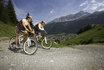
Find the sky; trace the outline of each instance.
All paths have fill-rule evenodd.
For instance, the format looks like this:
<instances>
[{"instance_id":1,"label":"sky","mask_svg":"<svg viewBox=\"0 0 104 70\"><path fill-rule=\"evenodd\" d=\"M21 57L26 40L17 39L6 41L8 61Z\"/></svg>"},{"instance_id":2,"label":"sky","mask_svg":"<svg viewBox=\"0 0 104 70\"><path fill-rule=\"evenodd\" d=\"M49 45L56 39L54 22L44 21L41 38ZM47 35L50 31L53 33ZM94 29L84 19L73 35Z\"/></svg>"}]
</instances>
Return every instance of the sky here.
<instances>
[{"instance_id":1,"label":"sky","mask_svg":"<svg viewBox=\"0 0 104 70\"><path fill-rule=\"evenodd\" d=\"M28 11L33 18L33 23L36 24L36 23L41 21L43 20L47 22L49 22L56 18L67 15L76 13L80 11L84 11L87 12L92 13L96 11L103 11L104 9L104 0L12 0L13 5L17 16L18 20L20 20L26 17L26 13L27 15Z\"/></svg>"}]
</instances>

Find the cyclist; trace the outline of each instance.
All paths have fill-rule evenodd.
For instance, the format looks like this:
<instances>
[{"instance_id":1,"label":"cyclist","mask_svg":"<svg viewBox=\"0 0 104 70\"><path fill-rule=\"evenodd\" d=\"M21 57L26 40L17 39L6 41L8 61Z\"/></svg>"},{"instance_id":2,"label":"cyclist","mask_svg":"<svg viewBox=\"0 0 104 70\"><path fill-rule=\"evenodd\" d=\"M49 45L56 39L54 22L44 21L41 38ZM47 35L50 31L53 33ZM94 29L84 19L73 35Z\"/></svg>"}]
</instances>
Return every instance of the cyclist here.
<instances>
[{"instance_id":1,"label":"cyclist","mask_svg":"<svg viewBox=\"0 0 104 70\"><path fill-rule=\"evenodd\" d=\"M46 23L45 21L41 21L41 22L37 24L34 26L34 30L35 34L34 37L36 37L36 35L39 35L39 41L40 41L44 33L47 34L47 33L44 28L44 27Z\"/></svg>"},{"instance_id":2,"label":"cyclist","mask_svg":"<svg viewBox=\"0 0 104 70\"><path fill-rule=\"evenodd\" d=\"M32 22L32 18L33 17L30 16L26 17L26 19L22 19L16 26L16 48L18 48L19 44L18 46L18 41L19 33L22 32L24 33L23 40L26 36L27 38L28 32L29 31L31 31L34 35L34 31L33 33L32 29L30 25L31 20ZM28 28L27 29L27 27L28 27Z\"/></svg>"}]
</instances>

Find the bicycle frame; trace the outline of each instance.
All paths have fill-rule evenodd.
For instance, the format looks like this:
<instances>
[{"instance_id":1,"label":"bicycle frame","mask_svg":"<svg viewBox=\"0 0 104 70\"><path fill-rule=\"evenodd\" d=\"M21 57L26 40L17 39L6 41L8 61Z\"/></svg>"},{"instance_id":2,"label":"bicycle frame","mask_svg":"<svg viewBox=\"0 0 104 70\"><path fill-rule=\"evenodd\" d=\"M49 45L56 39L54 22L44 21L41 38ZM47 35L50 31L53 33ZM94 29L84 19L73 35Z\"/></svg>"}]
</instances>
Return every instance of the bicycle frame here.
<instances>
[{"instance_id":1,"label":"bicycle frame","mask_svg":"<svg viewBox=\"0 0 104 70\"><path fill-rule=\"evenodd\" d=\"M31 44L30 37L29 38L28 36L26 41L28 42L28 46L32 45ZM21 44L21 40L22 42L21 37L24 35L20 35L18 39L18 43Z\"/></svg>"},{"instance_id":2,"label":"bicycle frame","mask_svg":"<svg viewBox=\"0 0 104 70\"><path fill-rule=\"evenodd\" d=\"M20 35L18 41L19 45L21 42L21 37L24 35Z\"/></svg>"},{"instance_id":3,"label":"bicycle frame","mask_svg":"<svg viewBox=\"0 0 104 70\"><path fill-rule=\"evenodd\" d=\"M26 42L27 41L28 42L28 46L32 45L31 44L29 35L28 34ZM20 35L18 41L19 44L21 44L21 40L22 42L21 37L24 35ZM30 31L30 33L31 33L31 32Z\"/></svg>"},{"instance_id":4,"label":"bicycle frame","mask_svg":"<svg viewBox=\"0 0 104 70\"><path fill-rule=\"evenodd\" d=\"M44 39L46 44L48 44L46 35L43 35L42 37L42 41ZM37 34L36 39L39 40L39 37L38 39L39 35L38 36Z\"/></svg>"}]
</instances>

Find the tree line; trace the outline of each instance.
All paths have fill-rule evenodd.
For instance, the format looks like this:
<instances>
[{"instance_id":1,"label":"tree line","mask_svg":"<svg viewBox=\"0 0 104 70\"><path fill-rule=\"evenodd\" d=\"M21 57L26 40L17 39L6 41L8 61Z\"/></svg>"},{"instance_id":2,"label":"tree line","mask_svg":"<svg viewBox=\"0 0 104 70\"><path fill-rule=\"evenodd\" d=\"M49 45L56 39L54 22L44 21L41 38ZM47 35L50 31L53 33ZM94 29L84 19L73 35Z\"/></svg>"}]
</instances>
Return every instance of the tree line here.
<instances>
[{"instance_id":1,"label":"tree line","mask_svg":"<svg viewBox=\"0 0 104 70\"><path fill-rule=\"evenodd\" d=\"M89 24L87 25L82 28L80 28L80 30L76 33L79 34L80 34L93 28L97 26L94 24Z\"/></svg>"},{"instance_id":2,"label":"tree line","mask_svg":"<svg viewBox=\"0 0 104 70\"><path fill-rule=\"evenodd\" d=\"M4 0L0 0L0 21L4 22L6 24L16 25L18 21L17 20L16 14L11 0L8 0L7 6L4 2Z\"/></svg>"}]
</instances>

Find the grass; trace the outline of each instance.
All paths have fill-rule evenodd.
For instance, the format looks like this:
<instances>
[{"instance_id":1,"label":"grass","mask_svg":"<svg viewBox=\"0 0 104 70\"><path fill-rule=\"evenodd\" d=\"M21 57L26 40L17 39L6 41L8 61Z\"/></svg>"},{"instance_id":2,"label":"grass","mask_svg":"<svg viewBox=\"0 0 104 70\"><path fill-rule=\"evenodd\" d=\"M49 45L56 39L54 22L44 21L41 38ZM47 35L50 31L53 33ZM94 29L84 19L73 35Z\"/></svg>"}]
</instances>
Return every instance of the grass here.
<instances>
[{"instance_id":1,"label":"grass","mask_svg":"<svg viewBox=\"0 0 104 70\"><path fill-rule=\"evenodd\" d=\"M94 28L90 30L80 34L75 37L72 38L62 43L62 45L65 45L63 46L67 45L66 46L69 45L74 45L83 44L96 43L104 43L104 24L100 25L99 25Z\"/></svg>"},{"instance_id":2,"label":"grass","mask_svg":"<svg viewBox=\"0 0 104 70\"><path fill-rule=\"evenodd\" d=\"M0 37L10 37L14 35L15 35L15 26L12 26L8 24L6 24L0 21Z\"/></svg>"}]
</instances>

